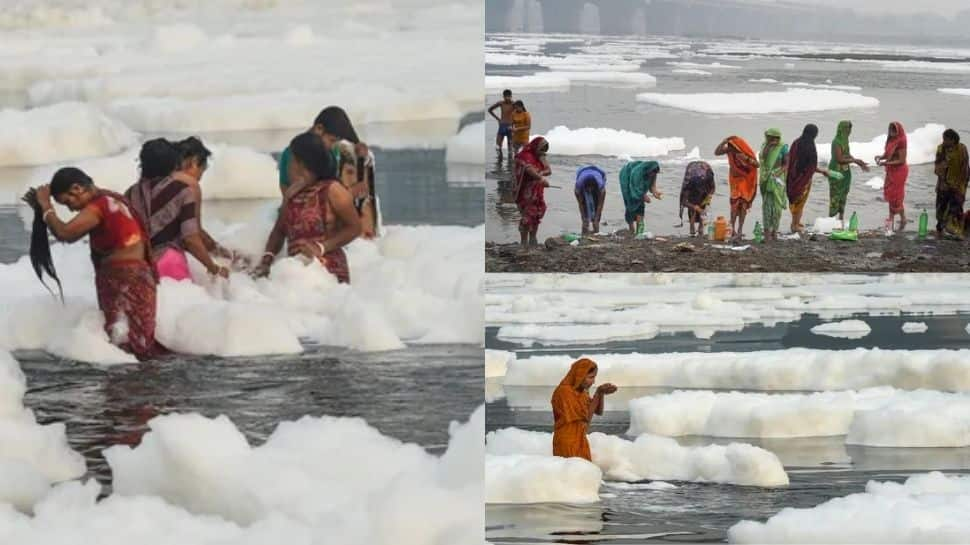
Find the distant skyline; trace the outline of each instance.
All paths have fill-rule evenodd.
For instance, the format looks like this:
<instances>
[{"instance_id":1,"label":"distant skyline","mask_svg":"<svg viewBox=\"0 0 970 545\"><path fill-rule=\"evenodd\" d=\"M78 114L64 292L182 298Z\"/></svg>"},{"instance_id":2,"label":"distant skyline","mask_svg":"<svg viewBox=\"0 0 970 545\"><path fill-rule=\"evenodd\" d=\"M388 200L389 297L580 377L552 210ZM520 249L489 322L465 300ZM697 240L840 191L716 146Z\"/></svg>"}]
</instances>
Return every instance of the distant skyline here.
<instances>
[{"instance_id":1,"label":"distant skyline","mask_svg":"<svg viewBox=\"0 0 970 545\"><path fill-rule=\"evenodd\" d=\"M970 0L922 0L918 1L906 0L762 0L769 2L787 2L814 5L823 4L827 6L846 8L873 15L892 13L930 13L946 17L952 17L961 11L970 9Z\"/></svg>"}]
</instances>

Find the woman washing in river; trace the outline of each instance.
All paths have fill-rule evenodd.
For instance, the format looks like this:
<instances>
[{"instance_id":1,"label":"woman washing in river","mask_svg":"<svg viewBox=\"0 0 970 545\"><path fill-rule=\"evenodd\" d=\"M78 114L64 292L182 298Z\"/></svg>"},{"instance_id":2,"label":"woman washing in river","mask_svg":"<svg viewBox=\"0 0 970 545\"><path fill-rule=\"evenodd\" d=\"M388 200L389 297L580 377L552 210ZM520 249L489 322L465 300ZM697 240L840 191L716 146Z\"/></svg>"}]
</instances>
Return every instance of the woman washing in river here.
<instances>
[{"instance_id":1,"label":"woman washing in river","mask_svg":"<svg viewBox=\"0 0 970 545\"><path fill-rule=\"evenodd\" d=\"M680 210L679 215L682 223L684 210L687 210L690 224L690 236L704 236L704 217L707 208L711 202L716 190L714 172L710 165L703 161L692 161L686 167L680 195Z\"/></svg>"},{"instance_id":2,"label":"woman washing in river","mask_svg":"<svg viewBox=\"0 0 970 545\"><path fill-rule=\"evenodd\" d=\"M546 204L544 198L544 189L550 185L546 178L551 172L546 157L549 146L548 142L539 135L520 151L515 159L515 187L513 191L520 214L519 228L522 247L538 245L537 232L542 219L546 211Z\"/></svg>"},{"instance_id":3,"label":"woman washing in river","mask_svg":"<svg viewBox=\"0 0 970 545\"><path fill-rule=\"evenodd\" d=\"M765 236L765 240L776 240L782 213L787 207L787 200L785 183L789 160L789 147L782 142L782 135L779 129L772 128L765 131L765 139L759 155L759 159L761 166L759 181L763 203L763 219Z\"/></svg>"},{"instance_id":4,"label":"woman washing in river","mask_svg":"<svg viewBox=\"0 0 970 545\"><path fill-rule=\"evenodd\" d=\"M343 248L361 233L361 223L350 192L337 181L337 163L331 153L327 152L320 138L312 133L302 133L292 140L289 147L292 155L289 164L290 183L283 196L283 205L276 223L269 237L261 263L255 272L259 277L268 274L277 254L282 248L284 240L288 243L289 256L301 255L310 260L317 260L342 283L350 283L350 271Z\"/></svg>"},{"instance_id":5,"label":"woman washing in river","mask_svg":"<svg viewBox=\"0 0 970 545\"><path fill-rule=\"evenodd\" d=\"M791 232L801 232L805 226L801 223L804 207L808 199L814 174L819 173L829 177L828 170L819 168L815 140L818 134L818 127L813 124L809 124L804 127L802 135L793 142L790 149L790 156L786 180L786 191L790 206L792 217Z\"/></svg>"},{"instance_id":6,"label":"woman washing in river","mask_svg":"<svg viewBox=\"0 0 970 545\"><path fill-rule=\"evenodd\" d=\"M869 171L868 164L851 156L849 138L852 128L852 121L844 120L839 122L836 135L831 145L831 157L828 167L830 174L829 180L830 190L830 203L828 215L832 217L838 216L840 222L844 222L844 214L847 201L847 196L851 186L852 174L850 166L854 164L858 166L865 172Z\"/></svg>"},{"instance_id":7,"label":"woman washing in river","mask_svg":"<svg viewBox=\"0 0 970 545\"><path fill-rule=\"evenodd\" d=\"M907 222L904 209L905 187L909 171L907 163L907 137L903 126L898 122L892 122L888 128L887 139L883 154L875 158L876 164L885 167L884 197L889 207L889 215L887 219L888 230L892 231L895 215L900 215L899 232L903 231Z\"/></svg>"},{"instance_id":8,"label":"woman washing in river","mask_svg":"<svg viewBox=\"0 0 970 545\"><path fill-rule=\"evenodd\" d=\"M625 208L625 220L629 227L631 234L636 232L637 224L642 222L645 212L645 203L652 202L648 193L661 200L663 194L657 188L656 179L661 167L656 161L633 161L625 164L619 174L620 186Z\"/></svg>"},{"instance_id":9,"label":"woman washing in river","mask_svg":"<svg viewBox=\"0 0 970 545\"><path fill-rule=\"evenodd\" d=\"M617 387L609 383L602 384L596 390L593 396L589 396L589 390L595 382L598 366L590 359L584 358L573 363L568 373L562 380L554 392L551 401L554 419L553 455L566 458L577 457L592 461L590 449L586 434L593 415L602 415L604 406L604 397L617 391Z\"/></svg>"},{"instance_id":10,"label":"woman washing in river","mask_svg":"<svg viewBox=\"0 0 970 545\"><path fill-rule=\"evenodd\" d=\"M593 165L588 165L578 169L574 188L574 192L579 208L582 225L582 234L598 233L602 211L606 194L606 173L601 169Z\"/></svg>"},{"instance_id":11,"label":"woman washing in river","mask_svg":"<svg viewBox=\"0 0 970 545\"><path fill-rule=\"evenodd\" d=\"M23 200L35 208L54 237L63 242L73 243L88 235L94 269L98 304L105 317L104 329L111 343L143 360L164 354L168 351L155 340L157 274L151 258L149 238L143 224L125 198L116 193L98 188L87 174L75 167L64 167L55 173L50 184L28 191ZM49 260L50 253L47 235L32 238L31 260ZM51 198L78 214L68 222L61 221L52 205Z\"/></svg>"}]
</instances>

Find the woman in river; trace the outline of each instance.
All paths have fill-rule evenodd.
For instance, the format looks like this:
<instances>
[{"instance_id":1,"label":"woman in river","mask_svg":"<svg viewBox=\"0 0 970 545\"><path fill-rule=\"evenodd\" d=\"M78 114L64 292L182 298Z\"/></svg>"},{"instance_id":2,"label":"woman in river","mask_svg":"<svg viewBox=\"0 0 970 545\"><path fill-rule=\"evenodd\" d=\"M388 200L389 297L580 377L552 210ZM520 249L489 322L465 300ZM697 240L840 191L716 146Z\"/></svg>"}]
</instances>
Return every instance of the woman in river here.
<instances>
[{"instance_id":1,"label":"woman in river","mask_svg":"<svg viewBox=\"0 0 970 545\"><path fill-rule=\"evenodd\" d=\"M876 164L885 167L884 197L889 206L889 215L887 219L888 229L892 231L895 215L899 215L900 219L898 231L903 231L907 222L904 209L905 187L909 171L907 163L907 135L900 122L894 122L889 125L884 154L875 158Z\"/></svg>"},{"instance_id":2,"label":"woman in river","mask_svg":"<svg viewBox=\"0 0 970 545\"><path fill-rule=\"evenodd\" d=\"M636 233L637 224L642 221L645 213L645 203L652 202L648 192L658 199L662 199L662 193L657 189L656 179L661 167L656 161L630 161L623 166L619 174L620 187L625 207L625 220L629 227L631 233Z\"/></svg>"},{"instance_id":3,"label":"woman in river","mask_svg":"<svg viewBox=\"0 0 970 545\"><path fill-rule=\"evenodd\" d=\"M334 147L338 152L338 171L341 184L348 190L353 198L354 206L360 216L362 229L361 237L372 240L375 236L375 228L376 222L373 214L374 208L372 204L373 200L367 182L359 176L358 167L359 163L354 144L343 139Z\"/></svg>"},{"instance_id":4,"label":"woman in river","mask_svg":"<svg viewBox=\"0 0 970 545\"><path fill-rule=\"evenodd\" d=\"M937 147L935 166L935 173L938 177L936 202L937 230L938 237L946 236L960 239L964 238L964 219L963 208L967 187L970 180L970 157L966 146L960 142L959 134L952 129L947 129L943 135L943 143Z\"/></svg>"},{"instance_id":5,"label":"woman in river","mask_svg":"<svg viewBox=\"0 0 970 545\"><path fill-rule=\"evenodd\" d=\"M538 135L515 156L515 188L513 192L520 214L519 228L522 247L538 245L537 232L547 207L544 198L544 189L550 185L546 177L552 173L546 158L550 144L544 138Z\"/></svg>"},{"instance_id":6,"label":"woman in river","mask_svg":"<svg viewBox=\"0 0 970 545\"><path fill-rule=\"evenodd\" d=\"M88 235L94 269L98 304L105 317L104 329L110 341L141 360L152 358L168 352L155 340L156 318L156 287L158 279L150 254L150 242L143 224L124 197L116 193L97 187L89 176L79 169L66 166L55 173L50 184L28 191L23 200L36 208L47 228L59 241L73 243ZM51 198L78 214L65 223L58 216L52 205ZM49 247L36 247L32 243L31 252L49 252ZM46 235L36 240L47 240Z\"/></svg>"},{"instance_id":7,"label":"woman in river","mask_svg":"<svg viewBox=\"0 0 970 545\"><path fill-rule=\"evenodd\" d=\"M583 234L598 233L601 216L606 194L606 175L604 171L595 165L589 165L578 168L574 188L574 192L580 212Z\"/></svg>"},{"instance_id":8,"label":"woman in river","mask_svg":"<svg viewBox=\"0 0 970 545\"><path fill-rule=\"evenodd\" d=\"M818 127L813 124L809 124L804 127L802 135L793 142L790 149L790 156L786 180L786 191L791 210L792 218L791 228L792 232L801 232L805 227L801 222L805 204L808 199L814 174L820 173L828 177L828 170L819 168L815 139L818 134Z\"/></svg>"},{"instance_id":9,"label":"woman in river","mask_svg":"<svg viewBox=\"0 0 970 545\"><path fill-rule=\"evenodd\" d=\"M776 240L782 214L787 207L787 200L785 182L788 168L789 152L788 145L782 142L782 134L779 129L771 128L765 131L765 140L759 154L759 159L761 166L759 184L763 201L763 219L765 236L765 240Z\"/></svg>"},{"instance_id":10,"label":"woman in river","mask_svg":"<svg viewBox=\"0 0 970 545\"><path fill-rule=\"evenodd\" d=\"M738 242L742 239L744 221L756 195L758 184L758 170L759 164L756 154L745 140L737 136L728 136L715 150L715 155L727 155L729 163L730 208L731 228L734 234L733 239Z\"/></svg>"},{"instance_id":11,"label":"woman in river","mask_svg":"<svg viewBox=\"0 0 970 545\"><path fill-rule=\"evenodd\" d=\"M684 210L687 209L690 226L690 236L704 236L704 218L706 211L712 200L716 189L714 171L708 163L703 161L693 161L686 166L680 196L680 210L679 215L682 223Z\"/></svg>"},{"instance_id":12,"label":"woman in river","mask_svg":"<svg viewBox=\"0 0 970 545\"><path fill-rule=\"evenodd\" d=\"M851 165L856 164L865 172L869 172L869 167L863 160L854 158L851 154L850 149L849 137L852 129L852 121L844 120L838 123L836 135L831 145L831 158L828 166L829 172L838 174L834 177L829 177L830 195L829 217L838 216L840 221L844 221L844 214L852 179Z\"/></svg>"},{"instance_id":13,"label":"woman in river","mask_svg":"<svg viewBox=\"0 0 970 545\"><path fill-rule=\"evenodd\" d=\"M595 382L598 367L591 359L583 358L574 362L569 371L555 390L551 399L554 420L553 455L563 457L577 457L592 461L590 449L586 434L593 415L602 415L604 406L604 397L615 392L617 387L608 383L599 386L593 396L589 396L589 390Z\"/></svg>"},{"instance_id":14,"label":"woman in river","mask_svg":"<svg viewBox=\"0 0 970 545\"><path fill-rule=\"evenodd\" d=\"M257 276L265 277L286 240L290 257L300 255L311 261L317 260L342 283L350 283L350 271L343 248L361 233L361 223L350 192L337 181L337 163L318 136L308 132L299 135L290 142L291 156L289 167L291 182L284 193L282 209L266 244L266 249L260 265L256 271Z\"/></svg>"}]
</instances>

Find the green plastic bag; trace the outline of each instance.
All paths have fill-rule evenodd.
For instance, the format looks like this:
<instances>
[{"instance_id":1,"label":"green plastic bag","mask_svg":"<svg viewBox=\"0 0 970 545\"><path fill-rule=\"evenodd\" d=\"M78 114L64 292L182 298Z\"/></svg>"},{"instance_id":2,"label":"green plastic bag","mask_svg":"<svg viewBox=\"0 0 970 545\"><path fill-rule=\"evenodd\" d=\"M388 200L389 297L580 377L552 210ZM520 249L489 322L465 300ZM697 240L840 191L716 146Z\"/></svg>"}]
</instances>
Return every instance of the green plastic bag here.
<instances>
[{"instance_id":1,"label":"green plastic bag","mask_svg":"<svg viewBox=\"0 0 970 545\"><path fill-rule=\"evenodd\" d=\"M829 237L831 240L848 241L858 241L858 235L857 231L843 230L833 230Z\"/></svg>"}]
</instances>

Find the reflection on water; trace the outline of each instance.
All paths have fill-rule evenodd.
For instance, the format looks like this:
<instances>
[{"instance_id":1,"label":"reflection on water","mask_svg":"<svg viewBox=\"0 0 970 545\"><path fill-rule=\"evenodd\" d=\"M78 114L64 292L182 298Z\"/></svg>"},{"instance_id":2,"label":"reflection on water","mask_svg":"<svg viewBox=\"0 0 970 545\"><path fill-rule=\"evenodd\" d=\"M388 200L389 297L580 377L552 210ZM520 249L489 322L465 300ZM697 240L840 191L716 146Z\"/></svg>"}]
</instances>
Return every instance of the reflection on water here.
<instances>
[{"instance_id":1,"label":"reflection on water","mask_svg":"<svg viewBox=\"0 0 970 545\"><path fill-rule=\"evenodd\" d=\"M604 483L600 490L601 502L590 505L486 505L486 538L496 544L536 540L559 543L601 543L706 542L725 541L727 529L741 519L764 520L786 507L812 507L833 498L863 491L868 480L902 481L913 472L943 470L952 473L970 473L970 448L890 448L846 445L844 436L777 439L688 436L677 438L678 443L688 446L742 442L760 446L776 454L789 473L790 487L775 489L726 485L677 482L674 490L653 490L623 483ZM738 332L718 332L708 339L699 339L689 332L670 333L645 341L625 341L592 346L548 347L537 345L526 348L497 340L497 327L487 328L486 348L515 350L519 359L538 354L594 355L598 353L662 353L687 351L740 352L801 347L821 349L849 349L857 347L908 349L968 348L965 316L862 316L873 330L866 338L851 340L813 335L809 329L820 322L817 315L804 315L799 321L770 327L751 325ZM553 386L503 387L500 377L486 380L486 432L509 427L552 432L552 417L549 404ZM606 412L595 420L590 430L624 436L630 424L628 406L629 399L675 390L671 388L623 388L607 399ZM930 325L926 334L903 335L899 330L905 321L920 321Z\"/></svg>"}]
</instances>

